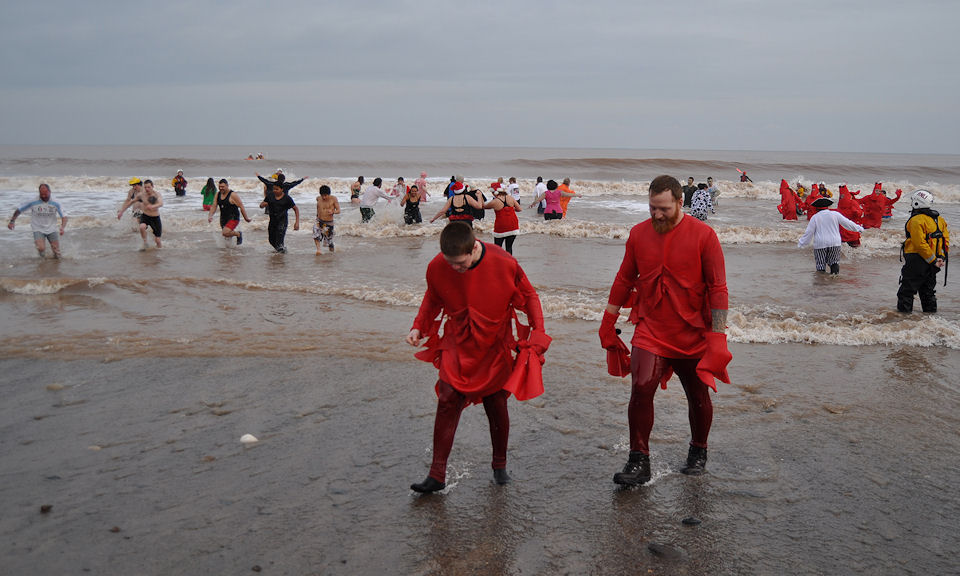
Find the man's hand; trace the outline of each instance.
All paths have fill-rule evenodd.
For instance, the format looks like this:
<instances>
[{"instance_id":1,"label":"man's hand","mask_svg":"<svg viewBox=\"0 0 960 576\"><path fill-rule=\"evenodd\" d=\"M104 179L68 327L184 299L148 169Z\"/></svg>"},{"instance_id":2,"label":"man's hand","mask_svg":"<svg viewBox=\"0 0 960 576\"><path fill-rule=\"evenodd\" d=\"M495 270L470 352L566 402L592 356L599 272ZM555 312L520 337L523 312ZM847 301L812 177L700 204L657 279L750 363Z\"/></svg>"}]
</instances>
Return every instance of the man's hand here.
<instances>
[{"instance_id":1,"label":"man's hand","mask_svg":"<svg viewBox=\"0 0 960 576\"><path fill-rule=\"evenodd\" d=\"M405 339L406 342L412 346L420 346L421 339L420 330L413 328L409 333Z\"/></svg>"}]
</instances>

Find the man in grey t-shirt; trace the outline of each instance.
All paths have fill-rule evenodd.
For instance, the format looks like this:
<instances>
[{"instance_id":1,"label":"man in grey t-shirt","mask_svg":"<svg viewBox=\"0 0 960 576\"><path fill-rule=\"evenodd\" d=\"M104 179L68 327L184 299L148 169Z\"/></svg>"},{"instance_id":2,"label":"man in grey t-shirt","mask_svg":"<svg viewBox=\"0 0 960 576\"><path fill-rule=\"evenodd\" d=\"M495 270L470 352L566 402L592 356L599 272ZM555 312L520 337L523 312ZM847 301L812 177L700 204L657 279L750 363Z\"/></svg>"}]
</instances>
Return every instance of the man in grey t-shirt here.
<instances>
[{"instance_id":1,"label":"man in grey t-shirt","mask_svg":"<svg viewBox=\"0 0 960 576\"><path fill-rule=\"evenodd\" d=\"M64 231L68 219L63 213L61 206L58 202L51 200L51 192L49 186L44 183L39 185L39 198L16 209L8 224L9 230L14 230L17 217L21 214L30 210L31 224L37 250L41 257L45 257L45 241L49 243L55 258L60 258L59 240Z\"/></svg>"}]
</instances>

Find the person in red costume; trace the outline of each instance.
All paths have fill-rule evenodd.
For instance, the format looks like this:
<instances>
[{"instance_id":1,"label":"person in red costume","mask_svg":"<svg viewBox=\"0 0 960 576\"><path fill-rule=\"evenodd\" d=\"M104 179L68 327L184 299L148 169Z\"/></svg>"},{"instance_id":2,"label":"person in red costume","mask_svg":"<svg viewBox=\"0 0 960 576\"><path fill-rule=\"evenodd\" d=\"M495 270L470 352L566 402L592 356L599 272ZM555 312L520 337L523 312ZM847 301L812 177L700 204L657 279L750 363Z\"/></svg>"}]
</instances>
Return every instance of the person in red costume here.
<instances>
[{"instance_id":1,"label":"person in red costume","mask_svg":"<svg viewBox=\"0 0 960 576\"><path fill-rule=\"evenodd\" d=\"M846 184L841 184L838 189L839 195L839 200L837 204L837 211L854 223L861 224L862 214L862 208L859 201L856 196L860 191L853 193L850 192ZM839 229L841 241L855 248L860 246L860 242L861 236L859 232L848 230L841 226Z\"/></svg>"},{"instance_id":2,"label":"person in red costume","mask_svg":"<svg viewBox=\"0 0 960 576\"><path fill-rule=\"evenodd\" d=\"M897 189L895 198L888 198L883 192L881 183L877 182L872 193L860 200L863 211L862 224L864 228L881 228L883 216L886 209L893 206L902 196L902 189Z\"/></svg>"},{"instance_id":3,"label":"person in red costume","mask_svg":"<svg viewBox=\"0 0 960 576\"><path fill-rule=\"evenodd\" d=\"M435 388L438 398L434 430L432 463L427 479L410 487L423 494L445 489L446 465L462 410L468 405L482 402L488 418L493 449L492 465L495 483L502 485L511 481L506 469L506 455L509 431L507 397L512 393L519 401L534 398L543 392L541 368L551 338L545 333L540 299L516 260L500 247L478 241L470 225L463 222L450 222L440 235L441 252L428 265L426 274L427 290L405 342L418 347L426 337L426 349L417 353L416 358L431 362L439 368L439 379ZM516 314L517 309L525 312L529 325L520 324Z\"/></svg>"},{"instance_id":4,"label":"person in red costume","mask_svg":"<svg viewBox=\"0 0 960 576\"><path fill-rule=\"evenodd\" d=\"M823 197L817 184L813 183L811 186L811 190L805 199L803 205L803 209L806 214L808 221L811 219L813 215L820 211L820 208L815 207L813 203L817 200Z\"/></svg>"},{"instance_id":5,"label":"person in red costume","mask_svg":"<svg viewBox=\"0 0 960 576\"><path fill-rule=\"evenodd\" d=\"M715 377L729 383L726 367L732 358L728 350L725 331L728 305L724 258L718 238L712 228L692 217L685 217L682 210L682 191L679 181L664 174L654 179L649 186L649 209L651 217L633 227L626 243L625 255L611 289L599 332L601 344L608 352L608 371L613 374L621 373L622 364L609 360L626 347L617 334L616 325L621 307L632 306L630 321L636 324L629 356L632 389L628 412L630 451L628 461L622 471L614 475L613 482L626 486L640 485L650 480L649 438L654 421L653 400L658 386L664 387L673 372L677 374L686 395L692 437L683 474L698 475L705 471L708 435L712 423L713 411L709 389L716 391Z\"/></svg>"},{"instance_id":6,"label":"person in red costume","mask_svg":"<svg viewBox=\"0 0 960 576\"><path fill-rule=\"evenodd\" d=\"M796 193L789 186L786 180L782 178L780 186L781 203L777 208L784 220L797 220L797 206L800 200Z\"/></svg>"}]
</instances>

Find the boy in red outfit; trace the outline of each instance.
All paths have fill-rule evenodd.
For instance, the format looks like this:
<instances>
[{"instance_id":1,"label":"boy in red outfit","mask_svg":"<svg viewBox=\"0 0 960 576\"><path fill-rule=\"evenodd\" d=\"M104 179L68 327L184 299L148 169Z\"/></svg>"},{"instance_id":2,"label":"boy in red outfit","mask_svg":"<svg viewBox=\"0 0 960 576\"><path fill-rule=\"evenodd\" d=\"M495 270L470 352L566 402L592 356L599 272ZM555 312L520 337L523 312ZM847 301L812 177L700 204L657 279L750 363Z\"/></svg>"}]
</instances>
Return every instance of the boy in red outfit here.
<instances>
[{"instance_id":1,"label":"boy in red outfit","mask_svg":"<svg viewBox=\"0 0 960 576\"><path fill-rule=\"evenodd\" d=\"M445 227L440 236L441 253L430 262L426 271L427 290L406 342L416 347L427 337L426 349L416 354L419 359L431 362L440 369L436 387L438 405L434 430L433 459L429 474L423 482L411 485L412 490L423 494L445 489L446 466L461 412L467 405L482 402L488 418L493 449L492 466L496 483L502 485L511 481L506 469L506 454L509 431L507 398L512 392L520 401L535 397L543 392L540 367L551 338L544 333L542 309L538 295L515 259L501 248L477 241L470 224L454 221ZM521 325L515 313L517 309L525 312L529 326Z\"/></svg>"}]
</instances>

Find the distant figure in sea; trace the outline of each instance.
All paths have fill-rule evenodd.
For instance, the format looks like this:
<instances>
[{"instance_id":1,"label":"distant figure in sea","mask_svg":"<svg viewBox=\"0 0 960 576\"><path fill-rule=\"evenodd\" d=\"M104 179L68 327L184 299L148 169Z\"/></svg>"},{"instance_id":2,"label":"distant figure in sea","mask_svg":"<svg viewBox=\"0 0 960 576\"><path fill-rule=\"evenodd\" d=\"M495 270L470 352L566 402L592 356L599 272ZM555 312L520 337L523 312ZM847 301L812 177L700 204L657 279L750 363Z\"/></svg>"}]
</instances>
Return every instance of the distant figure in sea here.
<instances>
[{"instance_id":1,"label":"distant figure in sea","mask_svg":"<svg viewBox=\"0 0 960 576\"><path fill-rule=\"evenodd\" d=\"M426 338L425 349L415 354L418 359L432 363L439 368L439 378L435 386L438 402L434 426L431 468L424 481L410 485L414 492L431 493L444 489L448 459L462 410L469 405L482 403L488 419L493 450L491 466L495 483L503 486L511 481L507 468L507 451L510 426L507 399L511 392L520 402L536 397L543 393L541 366L551 339L545 332L541 304L536 291L515 259L500 248L477 240L471 227L465 223L453 221L446 225L440 236L440 252L427 266L426 277L427 289L406 341L410 346L419 346ZM518 321L516 309L524 312L529 326Z\"/></svg>"},{"instance_id":2,"label":"distant figure in sea","mask_svg":"<svg viewBox=\"0 0 960 576\"><path fill-rule=\"evenodd\" d=\"M781 202L777 207L778 211L782 214L782 219L787 220L792 220L797 221L799 209L798 211L799 198L795 192L790 188L786 180L782 178L780 185Z\"/></svg>"},{"instance_id":3,"label":"distant figure in sea","mask_svg":"<svg viewBox=\"0 0 960 576\"><path fill-rule=\"evenodd\" d=\"M931 208L935 197L928 191L920 189L911 194L911 214L904 226L906 238L901 249L904 263L900 275L900 285L897 295L897 310L903 313L911 313L913 309L914 297L918 293L923 313L935 313L937 309L936 288L936 277L941 269L945 270L944 284L946 284L946 268L948 264L949 242L949 234L947 223L939 213Z\"/></svg>"},{"instance_id":4,"label":"distant figure in sea","mask_svg":"<svg viewBox=\"0 0 960 576\"><path fill-rule=\"evenodd\" d=\"M364 180L364 176L359 176L357 180L350 187L350 202L354 204L360 204L360 196L363 188Z\"/></svg>"},{"instance_id":5,"label":"distant figure in sea","mask_svg":"<svg viewBox=\"0 0 960 576\"><path fill-rule=\"evenodd\" d=\"M562 182L558 187L562 194L560 200L563 217L564 219L566 217L569 203L573 197L577 196L577 194L570 186L571 181L570 178L564 178Z\"/></svg>"},{"instance_id":6,"label":"distant figure in sea","mask_svg":"<svg viewBox=\"0 0 960 576\"><path fill-rule=\"evenodd\" d=\"M187 181L183 175L183 171L178 169L177 174L171 181L176 197L185 196L186 193Z\"/></svg>"},{"instance_id":7,"label":"distant figure in sea","mask_svg":"<svg viewBox=\"0 0 960 576\"><path fill-rule=\"evenodd\" d=\"M154 237L155 244L158 249L162 247L161 237L162 233L162 225L159 210L163 205L163 198L159 191L155 190L152 180L145 180L140 187L138 178L135 187L135 198L128 198L119 211L117 217L119 221L124 211L131 206L138 206L140 211L139 220L139 230L143 243L143 249L147 249L147 228L150 228Z\"/></svg>"},{"instance_id":8,"label":"distant figure in sea","mask_svg":"<svg viewBox=\"0 0 960 576\"><path fill-rule=\"evenodd\" d=\"M812 242L815 267L818 272L825 272L829 266L831 275L839 274L839 263L842 241L840 233L841 227L853 232L863 232L863 227L849 219L838 211L827 209L834 203L830 198L820 197L812 205L820 210L812 216L803 234L798 241L798 247L803 248Z\"/></svg>"},{"instance_id":9,"label":"distant figure in sea","mask_svg":"<svg viewBox=\"0 0 960 576\"><path fill-rule=\"evenodd\" d=\"M714 230L698 220L685 216L682 209L683 195L680 182L665 174L654 179L649 186L649 218L631 228L623 259L612 286L599 330L600 345L607 350L608 373L617 376L632 375L632 386L628 412L630 452L623 470L614 475L613 482L625 486L639 486L651 479L649 440L654 421L654 394L676 373L686 394L691 435L684 474L697 475L704 473L707 459L708 437L713 417L710 389L716 391L715 378L730 383L726 368L731 359L725 332L728 308L728 298L723 251ZM629 320L636 325L629 350L620 338L615 327L623 306L632 307Z\"/></svg>"},{"instance_id":10,"label":"distant figure in sea","mask_svg":"<svg viewBox=\"0 0 960 576\"><path fill-rule=\"evenodd\" d=\"M424 170L420 173L420 177L415 180L414 185L416 185L419 191L421 201L426 203L429 199L428 186L426 178L427 178L427 174Z\"/></svg>"},{"instance_id":11,"label":"distant figure in sea","mask_svg":"<svg viewBox=\"0 0 960 576\"><path fill-rule=\"evenodd\" d=\"M140 201L143 184L140 178L134 177L129 180L130 189L127 192L123 206L129 206L131 210L131 214L134 220L134 229L139 230L139 220L141 213Z\"/></svg>"},{"instance_id":12,"label":"distant figure in sea","mask_svg":"<svg viewBox=\"0 0 960 576\"><path fill-rule=\"evenodd\" d=\"M361 196L360 204L361 222L364 223L369 222L375 215L374 208L379 198L387 199L388 205L393 199L381 189L382 183L382 179L378 177L373 181L372 185L367 187L363 192Z\"/></svg>"},{"instance_id":13,"label":"distant figure in sea","mask_svg":"<svg viewBox=\"0 0 960 576\"><path fill-rule=\"evenodd\" d=\"M718 206L718 197L720 194L718 187L714 183L713 177L707 177L707 183L708 191L711 197L711 204L714 209Z\"/></svg>"},{"instance_id":14,"label":"distant figure in sea","mask_svg":"<svg viewBox=\"0 0 960 576\"><path fill-rule=\"evenodd\" d=\"M464 183L462 176L457 175L450 187L451 194L443 207L430 221L431 223L442 217L448 217L450 222L461 221L471 226L476 217L477 211L483 211L483 204L478 198L478 191L469 189Z\"/></svg>"},{"instance_id":15,"label":"distant figure in sea","mask_svg":"<svg viewBox=\"0 0 960 576\"><path fill-rule=\"evenodd\" d=\"M220 211L220 224L222 236L227 239L236 237L236 244L241 245L243 241L243 234L238 228L240 216L248 223L252 220L248 217L241 199L235 192L230 189L227 179L221 179L218 184L218 189L208 216L208 223L212 221L218 210Z\"/></svg>"},{"instance_id":16,"label":"distant figure in sea","mask_svg":"<svg viewBox=\"0 0 960 576\"><path fill-rule=\"evenodd\" d=\"M862 208L856 196L861 191L854 192L850 192L846 184L841 184L838 188L838 195L837 210L846 217L853 222L862 225ZM852 247L856 248L860 246L861 242L861 233L848 230L840 226L839 234L840 233L841 241Z\"/></svg>"},{"instance_id":17,"label":"distant figure in sea","mask_svg":"<svg viewBox=\"0 0 960 576\"><path fill-rule=\"evenodd\" d=\"M863 215L862 220L864 228L881 228L884 213L887 209L892 207L902 196L902 189L897 189L895 198L888 198L883 191L881 182L877 182L872 193L859 199L863 210Z\"/></svg>"},{"instance_id":18,"label":"distant figure in sea","mask_svg":"<svg viewBox=\"0 0 960 576\"><path fill-rule=\"evenodd\" d=\"M299 230L300 220L299 210L291 196L285 190L282 182L275 182L272 188L272 193L259 206L265 208L269 216L268 231L268 240L271 246L279 253L286 253L285 236L288 226L288 210L293 209L295 216L294 231Z\"/></svg>"},{"instance_id":19,"label":"distant figure in sea","mask_svg":"<svg viewBox=\"0 0 960 576\"><path fill-rule=\"evenodd\" d=\"M534 193L535 198L539 197L547 191L547 184L543 180L543 176L538 176L536 182ZM545 200L541 200L537 208L537 212L540 216L544 214L546 204Z\"/></svg>"},{"instance_id":20,"label":"distant figure in sea","mask_svg":"<svg viewBox=\"0 0 960 576\"><path fill-rule=\"evenodd\" d=\"M402 198L406 193L408 189L406 185L403 177L398 177L397 181L392 190L390 195L396 198Z\"/></svg>"},{"instance_id":21,"label":"distant figure in sea","mask_svg":"<svg viewBox=\"0 0 960 576\"><path fill-rule=\"evenodd\" d=\"M544 220L553 220L562 219L563 215L563 210L561 200L565 195L571 197L575 194L568 192L564 192L560 190L557 182L551 179L546 183L546 191L541 194L530 204L530 209L543 200L545 204L543 215Z\"/></svg>"},{"instance_id":22,"label":"distant figure in sea","mask_svg":"<svg viewBox=\"0 0 960 576\"><path fill-rule=\"evenodd\" d=\"M515 177L510 177L506 188L508 193L514 198L519 205L521 194L519 185L518 185Z\"/></svg>"},{"instance_id":23,"label":"distant figure in sea","mask_svg":"<svg viewBox=\"0 0 960 576\"><path fill-rule=\"evenodd\" d=\"M328 185L323 185L319 187L319 194L317 198L317 220L313 228L313 237L316 247L316 254L321 254L321 246L327 246L330 252L335 252L334 237L334 216L340 213L340 207L337 198L331 194L332 191Z\"/></svg>"},{"instance_id":24,"label":"distant figure in sea","mask_svg":"<svg viewBox=\"0 0 960 576\"><path fill-rule=\"evenodd\" d=\"M690 176L687 181L687 184L682 187L683 195L683 207L690 208L693 194L697 189L697 187L694 183L695 181L694 177Z\"/></svg>"},{"instance_id":25,"label":"distant figure in sea","mask_svg":"<svg viewBox=\"0 0 960 576\"><path fill-rule=\"evenodd\" d=\"M415 223L422 223L422 217L419 204L420 205L422 195L418 186L414 183L407 191L401 199L400 204L404 209L404 213L403 217L406 225L411 225Z\"/></svg>"},{"instance_id":26,"label":"distant figure in sea","mask_svg":"<svg viewBox=\"0 0 960 576\"><path fill-rule=\"evenodd\" d=\"M517 200L508 193L509 188L501 188L490 201L483 205L485 209L493 209L495 213L495 219L493 235L495 244L505 249L509 254L513 254L512 248L519 231L519 221L516 213L522 210Z\"/></svg>"},{"instance_id":27,"label":"distant figure in sea","mask_svg":"<svg viewBox=\"0 0 960 576\"><path fill-rule=\"evenodd\" d=\"M691 199L690 215L703 222L706 222L709 214L714 212L709 192L705 183L699 183Z\"/></svg>"},{"instance_id":28,"label":"distant figure in sea","mask_svg":"<svg viewBox=\"0 0 960 576\"><path fill-rule=\"evenodd\" d=\"M217 191L217 185L212 177L207 180L201 191L202 197L202 206L204 211L208 211L212 208Z\"/></svg>"},{"instance_id":29,"label":"distant figure in sea","mask_svg":"<svg viewBox=\"0 0 960 576\"><path fill-rule=\"evenodd\" d=\"M61 258L60 243L60 238L64 233L68 218L64 213L59 202L52 200L50 187L43 182L38 188L38 199L29 202L16 209L8 223L8 229L12 231L15 227L15 221L22 213L29 212L31 229L33 233L36 248L41 258L45 258L46 243L49 243L53 257L57 259Z\"/></svg>"},{"instance_id":30,"label":"distant figure in sea","mask_svg":"<svg viewBox=\"0 0 960 576\"><path fill-rule=\"evenodd\" d=\"M752 184L752 179L749 177L745 171L740 171L741 176L740 177L740 182L751 182Z\"/></svg>"}]
</instances>

